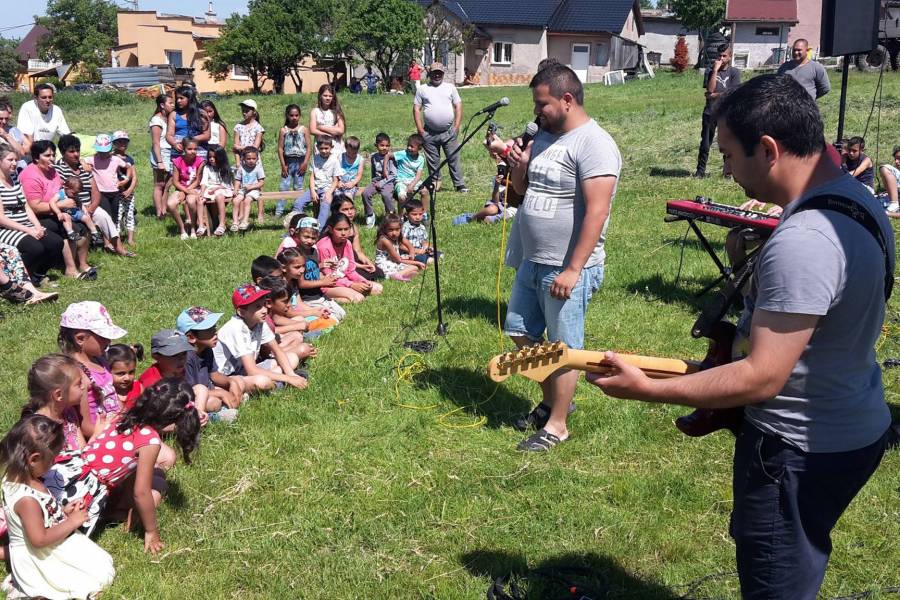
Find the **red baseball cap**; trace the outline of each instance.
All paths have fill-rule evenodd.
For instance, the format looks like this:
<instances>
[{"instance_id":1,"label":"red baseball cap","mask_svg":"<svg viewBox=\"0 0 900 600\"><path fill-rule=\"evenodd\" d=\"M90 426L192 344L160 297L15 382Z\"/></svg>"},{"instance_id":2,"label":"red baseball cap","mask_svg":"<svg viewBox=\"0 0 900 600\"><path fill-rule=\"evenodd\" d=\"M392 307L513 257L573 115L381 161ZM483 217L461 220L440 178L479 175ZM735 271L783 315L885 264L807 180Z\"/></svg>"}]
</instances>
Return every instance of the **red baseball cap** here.
<instances>
[{"instance_id":1,"label":"red baseball cap","mask_svg":"<svg viewBox=\"0 0 900 600\"><path fill-rule=\"evenodd\" d=\"M233 307L237 308L251 304L260 299L269 295L271 291L262 289L251 283L246 283L237 287L233 293L232 298Z\"/></svg>"}]
</instances>

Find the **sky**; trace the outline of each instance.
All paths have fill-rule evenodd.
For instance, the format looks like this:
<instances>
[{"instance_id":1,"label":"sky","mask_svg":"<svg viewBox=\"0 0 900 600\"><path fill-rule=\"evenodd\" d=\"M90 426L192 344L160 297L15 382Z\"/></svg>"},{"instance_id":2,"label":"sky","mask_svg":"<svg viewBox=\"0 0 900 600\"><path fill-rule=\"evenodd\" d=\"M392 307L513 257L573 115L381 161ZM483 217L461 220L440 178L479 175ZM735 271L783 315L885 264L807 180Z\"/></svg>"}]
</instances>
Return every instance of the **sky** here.
<instances>
[{"instance_id":1,"label":"sky","mask_svg":"<svg viewBox=\"0 0 900 600\"><path fill-rule=\"evenodd\" d=\"M29 2L25 2L13 0L2 0L4 7L0 16L0 36L8 38L23 38L30 29L35 14L43 15L47 4L47 0L36 0ZM195 16L201 16L207 11L207 0L138 0L138 6L140 10L154 10L158 12L184 14ZM222 20L233 12L246 13L247 0L213 0L213 7L215 11ZM123 7L131 7L132 3L125 0L117 0L116 4ZM24 27L15 27L21 25L28 25Z\"/></svg>"}]
</instances>

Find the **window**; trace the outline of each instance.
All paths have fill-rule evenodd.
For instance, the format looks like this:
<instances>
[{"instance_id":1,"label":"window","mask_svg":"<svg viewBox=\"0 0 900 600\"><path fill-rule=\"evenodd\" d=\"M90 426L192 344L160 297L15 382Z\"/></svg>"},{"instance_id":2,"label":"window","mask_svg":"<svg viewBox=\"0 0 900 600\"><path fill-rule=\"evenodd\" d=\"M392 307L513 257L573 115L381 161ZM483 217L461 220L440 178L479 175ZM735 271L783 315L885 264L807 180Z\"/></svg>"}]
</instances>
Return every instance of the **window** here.
<instances>
[{"instance_id":1,"label":"window","mask_svg":"<svg viewBox=\"0 0 900 600\"><path fill-rule=\"evenodd\" d=\"M780 36L781 31L781 27L756 27L755 34L758 36Z\"/></svg>"},{"instance_id":2,"label":"window","mask_svg":"<svg viewBox=\"0 0 900 600\"><path fill-rule=\"evenodd\" d=\"M513 44L509 42L494 42L493 46L492 61L493 64L511 64L512 60L512 52Z\"/></svg>"},{"instance_id":3,"label":"window","mask_svg":"<svg viewBox=\"0 0 900 600\"><path fill-rule=\"evenodd\" d=\"M609 46L604 43L598 43L596 46L596 56L594 66L607 66L608 61L609 57Z\"/></svg>"},{"instance_id":4,"label":"window","mask_svg":"<svg viewBox=\"0 0 900 600\"><path fill-rule=\"evenodd\" d=\"M249 75L247 71L243 68L237 65L231 65L231 74L230 79L235 80L249 80Z\"/></svg>"},{"instance_id":5,"label":"window","mask_svg":"<svg viewBox=\"0 0 900 600\"><path fill-rule=\"evenodd\" d=\"M166 60L168 65L175 68L183 68L182 51L174 50L165 50Z\"/></svg>"}]
</instances>

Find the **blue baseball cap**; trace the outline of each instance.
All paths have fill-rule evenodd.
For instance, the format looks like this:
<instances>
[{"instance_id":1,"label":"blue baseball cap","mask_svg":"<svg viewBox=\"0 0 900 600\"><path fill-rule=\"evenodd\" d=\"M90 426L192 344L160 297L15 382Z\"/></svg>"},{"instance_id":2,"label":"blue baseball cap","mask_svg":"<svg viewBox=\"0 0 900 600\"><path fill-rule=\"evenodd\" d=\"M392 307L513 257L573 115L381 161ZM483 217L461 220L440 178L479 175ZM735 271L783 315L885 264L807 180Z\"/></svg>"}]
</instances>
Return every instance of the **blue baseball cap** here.
<instances>
[{"instance_id":1,"label":"blue baseball cap","mask_svg":"<svg viewBox=\"0 0 900 600\"><path fill-rule=\"evenodd\" d=\"M215 313L204 307L198 306L194 306L183 310L176 320L176 326L179 331L183 333L193 330L206 330L214 327L223 315L223 313Z\"/></svg>"},{"instance_id":2,"label":"blue baseball cap","mask_svg":"<svg viewBox=\"0 0 900 600\"><path fill-rule=\"evenodd\" d=\"M98 134L95 139L94 150L98 152L108 152L112 150L112 141L111 137L107 134Z\"/></svg>"}]
</instances>

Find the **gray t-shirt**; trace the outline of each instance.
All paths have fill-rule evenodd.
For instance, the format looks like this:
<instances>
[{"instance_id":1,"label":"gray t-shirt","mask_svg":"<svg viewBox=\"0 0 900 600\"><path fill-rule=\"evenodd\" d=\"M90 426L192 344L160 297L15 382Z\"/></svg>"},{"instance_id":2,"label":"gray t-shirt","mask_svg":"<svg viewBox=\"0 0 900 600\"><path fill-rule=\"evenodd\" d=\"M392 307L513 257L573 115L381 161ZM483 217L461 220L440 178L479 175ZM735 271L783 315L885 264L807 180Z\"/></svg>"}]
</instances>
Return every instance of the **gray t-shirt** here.
<instances>
[{"instance_id":1,"label":"gray t-shirt","mask_svg":"<svg viewBox=\"0 0 900 600\"><path fill-rule=\"evenodd\" d=\"M789 74L804 87L814 100L828 93L831 89L829 80L826 72L823 66L819 63L815 61L810 61L803 65L798 66L795 61L788 61L780 66L778 70L778 75Z\"/></svg>"},{"instance_id":2,"label":"gray t-shirt","mask_svg":"<svg viewBox=\"0 0 900 600\"><path fill-rule=\"evenodd\" d=\"M582 181L603 176L619 177L622 161L616 142L592 119L586 123L564 134L553 134L541 130L535 138L528 167L528 187L516 217L515 229L522 250L522 259L546 265L561 266L566 265L578 240L585 213ZM604 241L609 220L607 217L595 248L584 267L589 267L605 263Z\"/></svg>"},{"instance_id":3,"label":"gray t-shirt","mask_svg":"<svg viewBox=\"0 0 900 600\"><path fill-rule=\"evenodd\" d=\"M781 221L761 252L755 276L756 308L772 312L820 316L817 326L784 387L774 399L745 408L745 414L752 423L806 452L825 453L851 451L874 443L887 429L891 421L874 348L881 331L885 313L883 256L879 244L866 229L845 215L829 210L808 210L793 214L806 198L826 193L849 198L865 206L876 219L884 234L894 265L894 236L883 209L868 190L849 175L844 175L812 190L786 207Z\"/></svg>"},{"instance_id":4,"label":"gray t-shirt","mask_svg":"<svg viewBox=\"0 0 900 600\"><path fill-rule=\"evenodd\" d=\"M434 86L429 84L419 86L415 94L414 105L422 108L425 128L427 132L440 133L449 130L453 125L455 116L454 105L462 102L454 84L443 82L439 86Z\"/></svg>"}]
</instances>

